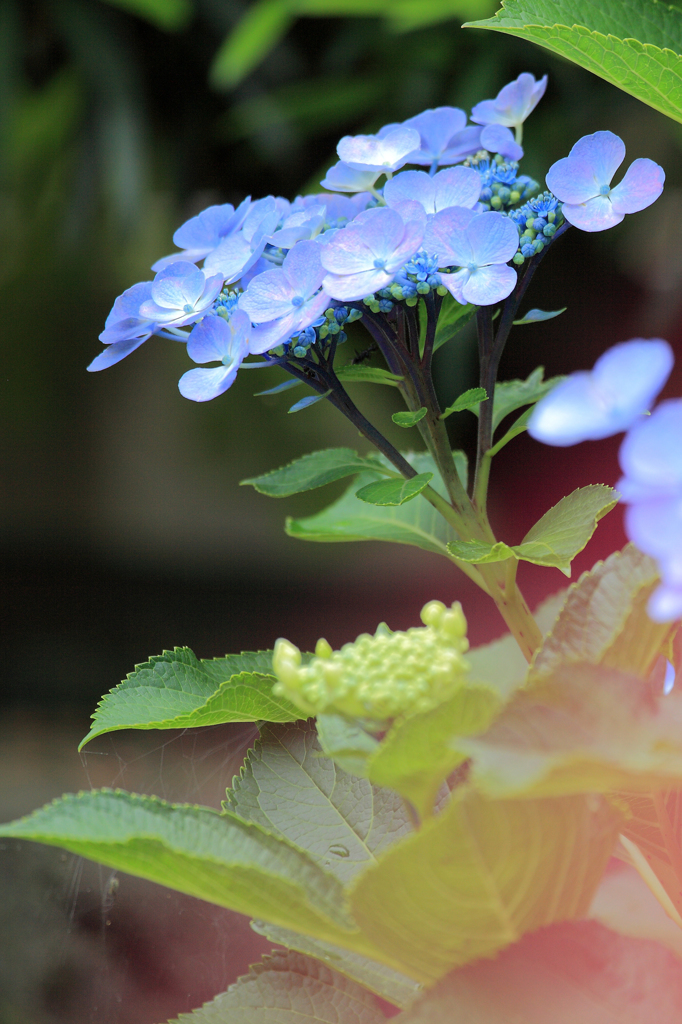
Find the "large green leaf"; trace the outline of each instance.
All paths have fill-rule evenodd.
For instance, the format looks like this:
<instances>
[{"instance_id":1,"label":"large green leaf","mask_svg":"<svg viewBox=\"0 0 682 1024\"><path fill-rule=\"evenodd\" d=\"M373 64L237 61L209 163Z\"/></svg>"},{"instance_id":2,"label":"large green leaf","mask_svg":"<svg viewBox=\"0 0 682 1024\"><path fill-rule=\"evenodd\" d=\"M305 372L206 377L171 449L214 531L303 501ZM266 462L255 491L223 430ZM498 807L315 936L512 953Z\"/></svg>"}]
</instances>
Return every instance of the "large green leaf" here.
<instances>
[{"instance_id":1,"label":"large green leaf","mask_svg":"<svg viewBox=\"0 0 682 1024\"><path fill-rule=\"evenodd\" d=\"M272 497L283 497L317 488L339 479L371 470L377 474L381 474L381 466L376 460L368 459L347 448L337 448L324 450L308 454L281 468L256 477L242 480L240 485L252 485L257 491Z\"/></svg>"},{"instance_id":2,"label":"large green leaf","mask_svg":"<svg viewBox=\"0 0 682 1024\"><path fill-rule=\"evenodd\" d=\"M496 952L536 927L585 915L615 843L622 815L598 795L576 796L542 800L488 801L465 786L455 790L444 810L383 856L378 865L360 875L351 890L351 908L364 933L400 970L423 981L436 980L453 967Z\"/></svg>"},{"instance_id":3,"label":"large green leaf","mask_svg":"<svg viewBox=\"0 0 682 1024\"><path fill-rule=\"evenodd\" d=\"M618 498L613 488L597 484L579 488L561 500L542 517L530 530L519 545L510 546L503 542L488 544L483 542L455 540L447 545L450 554L463 561L476 564L503 561L512 557L537 564L558 568L569 577L571 573L571 561L586 545L592 536L600 519L617 504Z\"/></svg>"},{"instance_id":4,"label":"large green leaf","mask_svg":"<svg viewBox=\"0 0 682 1024\"><path fill-rule=\"evenodd\" d=\"M365 988L317 960L296 952L282 952L278 951L250 967L249 974L240 978L226 991L202 1007L180 1017L168 1024L383 1024L385 1017L371 993Z\"/></svg>"},{"instance_id":5,"label":"large green leaf","mask_svg":"<svg viewBox=\"0 0 682 1024\"><path fill-rule=\"evenodd\" d=\"M457 737L484 732L501 706L500 697L488 686L465 685L451 698L437 707L397 723L368 761L366 770L369 779L378 785L393 788L410 800L422 818L427 818L432 814L437 793L443 781L468 756L457 750Z\"/></svg>"},{"instance_id":6,"label":"large green leaf","mask_svg":"<svg viewBox=\"0 0 682 1024\"><path fill-rule=\"evenodd\" d=\"M24 818L0 826L0 837L29 839L56 846L188 894L246 914L263 917L285 927L302 929L317 937L337 943L355 934L344 909L341 883L318 866L300 849L233 815L189 805L173 805L159 799L119 791L101 790L66 796Z\"/></svg>"},{"instance_id":7,"label":"large green leaf","mask_svg":"<svg viewBox=\"0 0 682 1024\"><path fill-rule=\"evenodd\" d=\"M321 542L379 540L408 544L448 557L447 543L455 538L455 534L443 518L422 495L402 506L373 506L356 498L357 484L364 485L380 479L379 472L363 473L338 500L319 513L303 519L287 519L286 530L289 535L304 540ZM411 465L420 473L430 472L434 474L431 486L444 497L445 491L432 458L427 452L405 455ZM455 460L460 477L466 477L466 461L463 453L455 452Z\"/></svg>"},{"instance_id":8,"label":"large green leaf","mask_svg":"<svg viewBox=\"0 0 682 1024\"><path fill-rule=\"evenodd\" d=\"M528 689L518 692L484 736L474 739L460 739L460 749L472 756L471 783L491 798L552 796L586 792L606 792L617 789L640 792L682 785L682 695L674 692L667 697L653 698L649 682L611 669L583 664L563 666Z\"/></svg>"},{"instance_id":9,"label":"large green leaf","mask_svg":"<svg viewBox=\"0 0 682 1024\"><path fill-rule=\"evenodd\" d=\"M272 688L276 680L272 671L272 652L257 652L199 661L189 648L177 648L172 652L167 651L139 666L120 684L104 696L93 716L93 726L82 742L79 749L96 736L121 729L173 729L239 722L271 721L276 722L295 721L301 717L301 711L284 698L273 696Z\"/></svg>"},{"instance_id":10,"label":"large green leaf","mask_svg":"<svg viewBox=\"0 0 682 1024\"><path fill-rule=\"evenodd\" d=\"M253 822L302 849L321 867L345 885L384 851L412 830L402 800L391 790L379 790L366 780L349 775L330 759L323 757L314 726L300 723L282 727L265 727L254 750L250 752L241 774L227 794L226 807L245 821Z\"/></svg>"},{"instance_id":11,"label":"large green leaf","mask_svg":"<svg viewBox=\"0 0 682 1024\"><path fill-rule=\"evenodd\" d=\"M682 12L678 6L650 0L503 0L503 6L491 20L470 23L467 27L491 29L508 33L538 44L576 63L677 121L682 121Z\"/></svg>"},{"instance_id":12,"label":"large green leaf","mask_svg":"<svg viewBox=\"0 0 682 1024\"><path fill-rule=\"evenodd\" d=\"M554 672L567 663L584 662L609 666L647 678L673 626L653 623L646 613L646 602L658 578L656 564L630 544L621 552L615 552L604 562L599 562L569 588L565 603L552 630L535 655L531 668L532 676L537 677Z\"/></svg>"},{"instance_id":13,"label":"large green leaf","mask_svg":"<svg viewBox=\"0 0 682 1024\"><path fill-rule=\"evenodd\" d=\"M253 930L274 942L323 961L335 970L360 983L391 1003L402 1008L412 1003L421 989L421 985L410 978L378 962L328 943L276 926L260 921L251 921Z\"/></svg>"},{"instance_id":14,"label":"large green leaf","mask_svg":"<svg viewBox=\"0 0 682 1024\"><path fill-rule=\"evenodd\" d=\"M486 960L454 972L425 994L412 1007L396 1018L396 1024L545 1024L677 1024L682 1018L682 965L674 955L656 942L623 937L592 920L554 925L527 935L517 944L501 953L494 961Z\"/></svg>"},{"instance_id":15,"label":"large green leaf","mask_svg":"<svg viewBox=\"0 0 682 1024\"><path fill-rule=\"evenodd\" d=\"M322 750L342 768L353 775L366 777L368 757L379 747L379 741L364 729L355 721L338 714L321 714L316 716L316 725L318 736Z\"/></svg>"}]
</instances>

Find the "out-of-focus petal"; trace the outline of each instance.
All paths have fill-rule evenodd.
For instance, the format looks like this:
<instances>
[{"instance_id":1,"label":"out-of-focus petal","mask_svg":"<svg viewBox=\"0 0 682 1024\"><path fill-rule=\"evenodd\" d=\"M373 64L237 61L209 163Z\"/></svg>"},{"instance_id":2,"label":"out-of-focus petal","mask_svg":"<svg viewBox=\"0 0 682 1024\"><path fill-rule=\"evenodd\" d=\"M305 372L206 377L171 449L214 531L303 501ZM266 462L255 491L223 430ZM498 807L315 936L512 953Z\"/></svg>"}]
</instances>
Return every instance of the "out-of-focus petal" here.
<instances>
[{"instance_id":1,"label":"out-of-focus petal","mask_svg":"<svg viewBox=\"0 0 682 1024\"><path fill-rule=\"evenodd\" d=\"M221 365L215 368L197 368L187 371L180 379L178 386L181 394L186 398L196 402L203 402L212 400L225 392L235 380L237 373L237 366L226 367Z\"/></svg>"},{"instance_id":2,"label":"out-of-focus petal","mask_svg":"<svg viewBox=\"0 0 682 1024\"><path fill-rule=\"evenodd\" d=\"M412 128L399 127L389 132L382 138L370 135L344 136L336 147L340 160L352 168L363 171L395 171L405 163L409 154L420 148L420 139L419 132Z\"/></svg>"},{"instance_id":3,"label":"out-of-focus petal","mask_svg":"<svg viewBox=\"0 0 682 1024\"><path fill-rule=\"evenodd\" d=\"M364 192L372 189L381 172L377 170L363 171L352 168L342 161L340 161L329 169L325 177L320 183L323 187L331 191L346 192Z\"/></svg>"},{"instance_id":4,"label":"out-of-focus petal","mask_svg":"<svg viewBox=\"0 0 682 1024\"><path fill-rule=\"evenodd\" d=\"M547 83L546 75L537 82L531 73L522 73L516 80L504 86L494 100L485 100L477 104L472 111L471 120L481 124L498 124L509 127L514 127L523 123L535 107L544 94Z\"/></svg>"},{"instance_id":5,"label":"out-of-focus petal","mask_svg":"<svg viewBox=\"0 0 682 1024\"><path fill-rule=\"evenodd\" d=\"M671 399L663 402L647 417L634 425L625 438L619 452L619 461L626 478L618 484L619 490L623 483L624 500L639 500L643 497L661 495L675 495L682 492L682 399ZM631 489L631 493L626 493L626 487Z\"/></svg>"},{"instance_id":6,"label":"out-of-focus petal","mask_svg":"<svg viewBox=\"0 0 682 1024\"><path fill-rule=\"evenodd\" d=\"M674 587L661 584L653 594L648 602L647 613L653 621L662 623L672 621L682 617L682 586Z\"/></svg>"},{"instance_id":7,"label":"out-of-focus petal","mask_svg":"<svg viewBox=\"0 0 682 1024\"><path fill-rule=\"evenodd\" d=\"M444 106L433 109L428 109L404 122L402 126L416 129L420 133L421 143L418 153L411 155L411 162L419 162L432 163L434 159L438 159L446 149L450 140L465 127L467 119L465 112L458 108Z\"/></svg>"},{"instance_id":8,"label":"out-of-focus petal","mask_svg":"<svg viewBox=\"0 0 682 1024\"><path fill-rule=\"evenodd\" d=\"M93 372L104 369L116 364L133 351L139 347L151 336L151 332L139 337L123 341L115 342L111 344L92 361L87 368L88 371Z\"/></svg>"},{"instance_id":9,"label":"out-of-focus petal","mask_svg":"<svg viewBox=\"0 0 682 1024\"><path fill-rule=\"evenodd\" d=\"M661 167L653 161L647 158L638 158L631 164L621 182L611 190L609 195L615 214L631 214L644 209L653 203L661 194L664 186L665 178L665 173Z\"/></svg>"},{"instance_id":10,"label":"out-of-focus petal","mask_svg":"<svg viewBox=\"0 0 682 1024\"><path fill-rule=\"evenodd\" d=\"M682 493L675 496L640 502L626 506L624 521L626 532L629 538L640 550L661 561L664 567L667 559L679 559L682 554Z\"/></svg>"}]
</instances>

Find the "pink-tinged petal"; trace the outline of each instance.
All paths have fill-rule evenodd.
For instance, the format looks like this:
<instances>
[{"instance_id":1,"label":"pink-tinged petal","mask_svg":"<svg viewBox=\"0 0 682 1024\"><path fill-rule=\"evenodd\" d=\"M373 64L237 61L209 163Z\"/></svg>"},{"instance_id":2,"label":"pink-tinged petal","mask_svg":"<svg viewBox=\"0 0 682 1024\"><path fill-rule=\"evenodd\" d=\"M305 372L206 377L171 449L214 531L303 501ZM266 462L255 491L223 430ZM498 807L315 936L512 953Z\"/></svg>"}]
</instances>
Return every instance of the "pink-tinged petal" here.
<instances>
[{"instance_id":1,"label":"pink-tinged petal","mask_svg":"<svg viewBox=\"0 0 682 1024\"><path fill-rule=\"evenodd\" d=\"M652 497L659 495L675 495L682 492L682 398L663 401L651 415L635 424L625 437L619 453L619 461L629 486L638 490L631 495L627 495L625 500L634 500L647 493Z\"/></svg>"},{"instance_id":2,"label":"pink-tinged petal","mask_svg":"<svg viewBox=\"0 0 682 1024\"><path fill-rule=\"evenodd\" d=\"M183 308L185 304L194 305L204 289L205 279L203 272L192 264L185 261L180 261L172 264L158 274L152 283L151 290L151 296L156 305L170 309Z\"/></svg>"},{"instance_id":3,"label":"pink-tinged petal","mask_svg":"<svg viewBox=\"0 0 682 1024\"><path fill-rule=\"evenodd\" d=\"M342 275L328 274L323 280L323 288L326 293L333 298L342 301L356 301L384 288L392 283L393 275L380 270L368 270L362 273Z\"/></svg>"},{"instance_id":4,"label":"pink-tinged petal","mask_svg":"<svg viewBox=\"0 0 682 1024\"><path fill-rule=\"evenodd\" d=\"M482 128L480 139L481 147L492 153L498 153L510 160L519 161L523 158L524 150L515 140L514 136L509 128L498 124L489 124Z\"/></svg>"},{"instance_id":5,"label":"pink-tinged petal","mask_svg":"<svg viewBox=\"0 0 682 1024\"><path fill-rule=\"evenodd\" d=\"M472 261L471 246L467 243L464 231L476 215L474 211L459 207L451 207L436 214L427 224L424 235L422 246L429 254L438 257L440 267L458 266ZM454 232L459 232L457 239L458 248L456 254L453 250L451 243ZM469 257L462 262L462 255ZM466 250L462 249L463 244L467 246Z\"/></svg>"},{"instance_id":6,"label":"pink-tinged petal","mask_svg":"<svg viewBox=\"0 0 682 1024\"><path fill-rule=\"evenodd\" d=\"M637 158L630 166L621 182L611 190L609 196L616 214L630 214L644 209L653 203L661 194L665 180L665 173L661 167L653 161L647 158Z\"/></svg>"},{"instance_id":7,"label":"pink-tinged petal","mask_svg":"<svg viewBox=\"0 0 682 1024\"><path fill-rule=\"evenodd\" d=\"M138 338L115 342L111 344L92 361L87 368L88 371L93 372L104 369L116 364L133 351L139 347L151 336L150 332Z\"/></svg>"},{"instance_id":8,"label":"pink-tinged petal","mask_svg":"<svg viewBox=\"0 0 682 1024\"><path fill-rule=\"evenodd\" d=\"M550 168L545 179L549 190L561 201L565 203L577 204L584 203L599 195L600 184L595 175L592 165L587 161L579 161L569 157L565 157L554 163Z\"/></svg>"},{"instance_id":9,"label":"pink-tinged petal","mask_svg":"<svg viewBox=\"0 0 682 1024\"><path fill-rule=\"evenodd\" d=\"M405 200L396 204L392 208L398 213L405 224L409 222L417 222L424 231L428 222L428 216L422 204L411 200Z\"/></svg>"},{"instance_id":10,"label":"pink-tinged petal","mask_svg":"<svg viewBox=\"0 0 682 1024\"><path fill-rule=\"evenodd\" d=\"M290 315L258 326L252 329L249 349L252 355L264 354L287 340L295 331L296 315L294 311Z\"/></svg>"},{"instance_id":11,"label":"pink-tinged petal","mask_svg":"<svg viewBox=\"0 0 682 1024\"><path fill-rule=\"evenodd\" d=\"M443 285L458 302L464 305L468 302L463 297L462 290L471 276L471 272L468 269L464 268L453 274L445 274L441 275L441 280Z\"/></svg>"},{"instance_id":12,"label":"pink-tinged petal","mask_svg":"<svg viewBox=\"0 0 682 1024\"><path fill-rule=\"evenodd\" d=\"M239 298L239 308L246 312L253 323L265 323L289 314L293 312L292 303L293 294L290 283L281 267L265 271L253 279L246 290Z\"/></svg>"},{"instance_id":13,"label":"pink-tinged petal","mask_svg":"<svg viewBox=\"0 0 682 1024\"><path fill-rule=\"evenodd\" d=\"M285 258L282 269L290 283L292 294L300 295L308 298L316 292L320 285L325 272L320 260L320 246L316 241L302 240L292 249Z\"/></svg>"},{"instance_id":14,"label":"pink-tinged petal","mask_svg":"<svg viewBox=\"0 0 682 1024\"><path fill-rule=\"evenodd\" d=\"M188 249L181 252L171 254L156 261L150 268L155 272L159 272L174 263L182 261L186 262L197 263L207 255L214 246L206 248Z\"/></svg>"},{"instance_id":15,"label":"pink-tinged petal","mask_svg":"<svg viewBox=\"0 0 682 1024\"><path fill-rule=\"evenodd\" d=\"M339 192L363 192L372 189L381 172L378 170L362 171L351 168L341 160L329 170L326 176L320 183L323 188Z\"/></svg>"},{"instance_id":16,"label":"pink-tinged petal","mask_svg":"<svg viewBox=\"0 0 682 1024\"><path fill-rule=\"evenodd\" d=\"M518 248L519 235L515 224L511 219L502 214L490 211L479 214L473 218L466 230L471 245L473 256L473 261L479 266L505 263L512 258Z\"/></svg>"},{"instance_id":17,"label":"pink-tinged petal","mask_svg":"<svg viewBox=\"0 0 682 1024\"><path fill-rule=\"evenodd\" d=\"M363 272L372 267L375 255L362 236L362 226L353 222L348 226L338 231L330 241L322 247L321 256L321 261L324 268L334 274L350 274ZM326 276L323 280L323 286Z\"/></svg>"},{"instance_id":18,"label":"pink-tinged petal","mask_svg":"<svg viewBox=\"0 0 682 1024\"><path fill-rule=\"evenodd\" d=\"M314 323L330 305L330 297L323 289L307 300L304 305L295 311L295 325L292 333L303 330Z\"/></svg>"},{"instance_id":19,"label":"pink-tinged petal","mask_svg":"<svg viewBox=\"0 0 682 1024\"><path fill-rule=\"evenodd\" d=\"M606 185L610 183L615 173L625 157L625 146L620 137L609 131L599 131L593 134L583 137L575 143L569 154L569 159L589 163L593 170L594 176L600 185Z\"/></svg>"},{"instance_id":20,"label":"pink-tinged petal","mask_svg":"<svg viewBox=\"0 0 682 1024\"><path fill-rule=\"evenodd\" d=\"M478 305L491 305L505 299L512 291L516 285L517 277L516 271L504 263L503 265L485 266L471 272L469 279L462 288L462 295L465 301Z\"/></svg>"},{"instance_id":21,"label":"pink-tinged petal","mask_svg":"<svg viewBox=\"0 0 682 1024\"><path fill-rule=\"evenodd\" d=\"M405 224L403 236L399 244L387 259L386 266L387 271L394 273L419 250L422 244L426 222L421 220L410 220Z\"/></svg>"},{"instance_id":22,"label":"pink-tinged petal","mask_svg":"<svg viewBox=\"0 0 682 1024\"><path fill-rule=\"evenodd\" d=\"M435 212L435 189L434 180L424 171L409 171L402 172L386 182L384 189L384 198L386 203L390 208L394 208L400 203L407 201L418 202L428 214Z\"/></svg>"},{"instance_id":23,"label":"pink-tinged petal","mask_svg":"<svg viewBox=\"0 0 682 1024\"><path fill-rule=\"evenodd\" d=\"M492 123L498 123L497 119L500 115L496 108L495 100L483 100L476 104L472 109L471 118L474 122L484 125Z\"/></svg>"},{"instance_id":24,"label":"pink-tinged petal","mask_svg":"<svg viewBox=\"0 0 682 1024\"><path fill-rule=\"evenodd\" d=\"M562 208L563 215L568 222L581 230L589 232L596 232L608 229L622 222L624 214L616 213L609 196L598 196L581 205L572 205L565 202Z\"/></svg>"},{"instance_id":25,"label":"pink-tinged petal","mask_svg":"<svg viewBox=\"0 0 682 1024\"><path fill-rule=\"evenodd\" d=\"M674 587L663 584L657 588L648 603L647 610L648 615L653 621L661 623L673 621L682 617L682 586Z\"/></svg>"},{"instance_id":26,"label":"pink-tinged petal","mask_svg":"<svg viewBox=\"0 0 682 1024\"><path fill-rule=\"evenodd\" d=\"M473 209L479 198L482 185L481 178L477 171L472 168L460 166L439 171L432 180L435 188L435 212L454 207L461 207Z\"/></svg>"},{"instance_id":27,"label":"pink-tinged petal","mask_svg":"<svg viewBox=\"0 0 682 1024\"><path fill-rule=\"evenodd\" d=\"M233 365L229 367L221 366L214 368L197 368L187 371L180 379L178 386L181 394L186 398L196 402L203 402L212 400L225 392L235 380L238 367Z\"/></svg>"},{"instance_id":28,"label":"pink-tinged petal","mask_svg":"<svg viewBox=\"0 0 682 1024\"><path fill-rule=\"evenodd\" d=\"M402 240L405 229L404 222L398 213L385 207L366 211L357 218L352 225L359 224L362 239L377 259L389 259Z\"/></svg>"},{"instance_id":29,"label":"pink-tinged petal","mask_svg":"<svg viewBox=\"0 0 682 1024\"><path fill-rule=\"evenodd\" d=\"M220 316L207 316L193 327L187 343L187 353L195 363L205 363L215 361L222 361L228 355L231 336L230 329L225 319Z\"/></svg>"}]
</instances>

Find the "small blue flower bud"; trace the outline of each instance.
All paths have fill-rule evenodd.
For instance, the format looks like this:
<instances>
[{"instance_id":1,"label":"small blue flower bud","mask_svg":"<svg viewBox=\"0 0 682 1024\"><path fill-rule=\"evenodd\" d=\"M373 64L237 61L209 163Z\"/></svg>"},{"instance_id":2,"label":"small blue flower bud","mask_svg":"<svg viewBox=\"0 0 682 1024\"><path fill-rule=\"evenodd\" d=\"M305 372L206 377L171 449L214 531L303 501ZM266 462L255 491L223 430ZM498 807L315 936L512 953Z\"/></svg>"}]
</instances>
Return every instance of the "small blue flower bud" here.
<instances>
[{"instance_id":1,"label":"small blue flower bud","mask_svg":"<svg viewBox=\"0 0 682 1024\"><path fill-rule=\"evenodd\" d=\"M551 238L555 233L557 229L555 224L551 223L546 225L543 229L543 235L547 237L547 238Z\"/></svg>"},{"instance_id":2,"label":"small blue flower bud","mask_svg":"<svg viewBox=\"0 0 682 1024\"><path fill-rule=\"evenodd\" d=\"M301 358L306 355L307 349L300 345L295 345L297 346L293 349L293 353L296 357Z\"/></svg>"},{"instance_id":3,"label":"small blue flower bud","mask_svg":"<svg viewBox=\"0 0 682 1024\"><path fill-rule=\"evenodd\" d=\"M542 232L546 226L546 222L543 218L539 217L532 222L532 226L534 230L538 232Z\"/></svg>"},{"instance_id":4,"label":"small blue flower bud","mask_svg":"<svg viewBox=\"0 0 682 1024\"><path fill-rule=\"evenodd\" d=\"M393 304L390 300L386 299L381 299L378 304L379 311L385 313L389 312L393 309Z\"/></svg>"}]
</instances>

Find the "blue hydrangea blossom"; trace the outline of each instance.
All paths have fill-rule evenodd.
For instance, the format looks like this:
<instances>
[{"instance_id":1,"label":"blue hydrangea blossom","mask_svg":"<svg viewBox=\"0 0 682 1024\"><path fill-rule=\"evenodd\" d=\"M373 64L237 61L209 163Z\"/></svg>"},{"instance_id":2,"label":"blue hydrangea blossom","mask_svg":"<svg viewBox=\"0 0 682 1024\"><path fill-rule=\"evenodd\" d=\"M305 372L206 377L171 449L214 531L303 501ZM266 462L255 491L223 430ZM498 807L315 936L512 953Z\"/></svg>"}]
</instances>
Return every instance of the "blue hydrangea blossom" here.
<instances>
[{"instance_id":1,"label":"blue hydrangea blossom","mask_svg":"<svg viewBox=\"0 0 682 1024\"><path fill-rule=\"evenodd\" d=\"M192 263L181 261L176 261L167 266L157 274L151 285L151 297L140 304L139 315L153 321L156 325L178 327L196 322L210 308L220 292L223 284L223 277L219 273L209 277Z\"/></svg>"},{"instance_id":2,"label":"blue hydrangea blossom","mask_svg":"<svg viewBox=\"0 0 682 1024\"><path fill-rule=\"evenodd\" d=\"M312 325L330 305L330 295L320 288L326 272L320 260L321 248L315 241L302 241L293 248L286 257L281 267L268 270L253 279L239 300L239 308L247 313L252 323L257 325L252 334L250 348L252 354L265 353Z\"/></svg>"},{"instance_id":3,"label":"blue hydrangea blossom","mask_svg":"<svg viewBox=\"0 0 682 1024\"><path fill-rule=\"evenodd\" d=\"M220 316L207 316L193 328L187 343L188 354L196 363L219 362L217 367L192 369L183 374L178 386L182 396L198 403L208 401L225 392L234 381L239 367L249 351L251 324L247 314L236 308L228 321Z\"/></svg>"},{"instance_id":4,"label":"blue hydrangea blossom","mask_svg":"<svg viewBox=\"0 0 682 1024\"><path fill-rule=\"evenodd\" d=\"M473 168L460 166L445 169L432 176L423 171L404 171L387 182L384 188L384 198L387 205L394 208L406 201L418 202L429 216L447 208L456 206L473 209L478 201L482 186L481 177Z\"/></svg>"},{"instance_id":5,"label":"blue hydrangea blossom","mask_svg":"<svg viewBox=\"0 0 682 1024\"><path fill-rule=\"evenodd\" d=\"M173 262L184 261L195 263L202 260L224 240L240 228L251 206L251 200L248 196L235 210L231 204L213 205L185 222L174 234L173 241L182 251L163 258L153 264L151 269L158 272Z\"/></svg>"},{"instance_id":6,"label":"blue hydrangea blossom","mask_svg":"<svg viewBox=\"0 0 682 1024\"><path fill-rule=\"evenodd\" d=\"M372 190L376 182L383 172L379 169L367 170L354 169L342 161L339 161L329 169L325 177L320 183L323 188L339 192L363 192Z\"/></svg>"},{"instance_id":7,"label":"blue hydrangea blossom","mask_svg":"<svg viewBox=\"0 0 682 1024\"><path fill-rule=\"evenodd\" d=\"M107 368L114 365L140 346L152 335L156 325L150 319L139 316L141 303L151 298L152 282L140 282L125 291L116 300L105 322L105 329L98 337L107 347L88 365L88 370L92 372Z\"/></svg>"},{"instance_id":8,"label":"blue hydrangea blossom","mask_svg":"<svg viewBox=\"0 0 682 1024\"><path fill-rule=\"evenodd\" d=\"M344 301L358 300L391 285L395 274L420 247L424 231L424 222L415 219L406 221L395 210L385 207L370 209L360 214L321 249L321 263L328 272L322 282L324 290L333 298Z\"/></svg>"},{"instance_id":9,"label":"blue hydrangea blossom","mask_svg":"<svg viewBox=\"0 0 682 1024\"><path fill-rule=\"evenodd\" d=\"M420 147L420 134L413 128L398 126L381 137L377 135L344 136L337 145L337 152L342 162L353 170L384 173L394 172L408 162L411 153Z\"/></svg>"},{"instance_id":10,"label":"blue hydrangea blossom","mask_svg":"<svg viewBox=\"0 0 682 1024\"><path fill-rule=\"evenodd\" d=\"M420 133L420 147L410 154L409 163L426 166L443 166L456 163L481 148L480 137L480 129L476 126L467 126L467 117L462 109L450 107L440 107L427 110L403 122L403 127L415 129ZM384 127L379 134L383 133L397 125Z\"/></svg>"},{"instance_id":11,"label":"blue hydrangea blossom","mask_svg":"<svg viewBox=\"0 0 682 1024\"><path fill-rule=\"evenodd\" d=\"M515 255L518 244L518 231L513 222L503 214L492 212L474 214L454 208L435 215L427 237L428 249L438 255L440 267L460 267L455 273L441 275L442 285L462 304L490 305L499 302L511 293L517 281L516 271L506 263ZM463 227L454 227L459 222Z\"/></svg>"},{"instance_id":12,"label":"blue hydrangea blossom","mask_svg":"<svg viewBox=\"0 0 682 1024\"><path fill-rule=\"evenodd\" d=\"M521 125L535 108L545 92L548 79L546 74L537 82L532 74L523 73L514 81L504 86L495 99L481 101L472 108L471 120L482 125L496 124L510 128L515 128Z\"/></svg>"},{"instance_id":13,"label":"blue hydrangea blossom","mask_svg":"<svg viewBox=\"0 0 682 1024\"><path fill-rule=\"evenodd\" d=\"M598 440L629 429L651 406L670 374L674 359L669 343L661 339L633 339L611 348L598 359L592 371L580 371L569 376L536 405L528 424L528 433L540 442L557 446L569 446L587 440Z\"/></svg>"},{"instance_id":14,"label":"blue hydrangea blossom","mask_svg":"<svg viewBox=\"0 0 682 1024\"><path fill-rule=\"evenodd\" d=\"M221 242L204 260L204 270L209 273L220 273L228 284L240 279L256 262L260 258L267 243L267 239L279 226L283 217L288 213L288 204L284 205L285 201L269 196L252 204L240 230L232 234Z\"/></svg>"},{"instance_id":15,"label":"blue hydrangea blossom","mask_svg":"<svg viewBox=\"0 0 682 1024\"><path fill-rule=\"evenodd\" d=\"M607 229L620 223L625 215L643 210L654 202L661 194L666 175L661 167L648 158L638 158L631 164L621 182L611 189L612 178L625 157L625 146L621 139L611 131L600 131L580 139L572 148L568 156L557 161L550 169L546 177L548 188L563 202L563 214L568 222L585 231L594 232Z\"/></svg>"}]
</instances>

